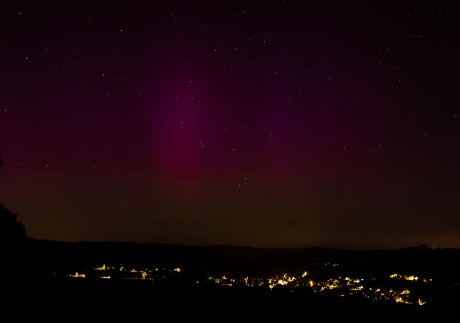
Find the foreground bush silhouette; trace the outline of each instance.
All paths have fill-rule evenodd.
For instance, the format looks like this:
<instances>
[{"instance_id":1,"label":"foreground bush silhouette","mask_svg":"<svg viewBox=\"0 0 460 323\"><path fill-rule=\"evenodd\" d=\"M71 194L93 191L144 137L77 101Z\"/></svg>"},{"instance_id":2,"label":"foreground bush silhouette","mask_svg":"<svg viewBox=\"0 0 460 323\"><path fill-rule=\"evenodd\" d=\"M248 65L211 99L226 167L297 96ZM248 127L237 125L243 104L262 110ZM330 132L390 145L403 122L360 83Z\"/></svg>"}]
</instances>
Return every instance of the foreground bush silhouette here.
<instances>
[{"instance_id":1,"label":"foreground bush silhouette","mask_svg":"<svg viewBox=\"0 0 460 323\"><path fill-rule=\"evenodd\" d=\"M18 281L27 274L26 268L31 268L29 258L29 253L27 247L28 241L30 240L26 234L25 226L17 220L17 215L0 203L0 260L2 264L0 267L0 283L4 291L10 287L12 287L11 291L19 288ZM0 155L0 168L4 163Z\"/></svg>"},{"instance_id":2,"label":"foreground bush silhouette","mask_svg":"<svg viewBox=\"0 0 460 323\"><path fill-rule=\"evenodd\" d=\"M7 241L23 240L23 239L27 238L25 228L23 224L17 221L17 215L13 213L2 204L0 204L0 241L4 242ZM3 160L0 154L0 167L4 164Z\"/></svg>"},{"instance_id":3,"label":"foreground bush silhouette","mask_svg":"<svg viewBox=\"0 0 460 323\"><path fill-rule=\"evenodd\" d=\"M25 228L23 224L17 221L17 215L13 213L2 204L0 204L0 241L11 241L22 240L27 238Z\"/></svg>"}]
</instances>

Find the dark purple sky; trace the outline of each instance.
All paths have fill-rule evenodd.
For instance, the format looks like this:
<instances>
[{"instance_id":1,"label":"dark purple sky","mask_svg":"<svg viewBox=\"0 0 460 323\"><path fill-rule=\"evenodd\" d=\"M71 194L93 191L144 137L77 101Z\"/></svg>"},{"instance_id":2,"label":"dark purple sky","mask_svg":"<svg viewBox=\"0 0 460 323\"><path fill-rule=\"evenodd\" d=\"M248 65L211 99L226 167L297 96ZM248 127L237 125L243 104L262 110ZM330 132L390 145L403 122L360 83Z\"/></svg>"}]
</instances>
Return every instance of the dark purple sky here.
<instances>
[{"instance_id":1,"label":"dark purple sky","mask_svg":"<svg viewBox=\"0 0 460 323\"><path fill-rule=\"evenodd\" d=\"M460 18L456 8L445 2L293 1L1 1L0 6L0 152L6 162L0 173L0 201L17 214L30 237L68 241L99 240L193 244L221 244L281 247L326 246L353 248L397 248L426 243L434 247L460 247L460 96Z\"/></svg>"}]
</instances>

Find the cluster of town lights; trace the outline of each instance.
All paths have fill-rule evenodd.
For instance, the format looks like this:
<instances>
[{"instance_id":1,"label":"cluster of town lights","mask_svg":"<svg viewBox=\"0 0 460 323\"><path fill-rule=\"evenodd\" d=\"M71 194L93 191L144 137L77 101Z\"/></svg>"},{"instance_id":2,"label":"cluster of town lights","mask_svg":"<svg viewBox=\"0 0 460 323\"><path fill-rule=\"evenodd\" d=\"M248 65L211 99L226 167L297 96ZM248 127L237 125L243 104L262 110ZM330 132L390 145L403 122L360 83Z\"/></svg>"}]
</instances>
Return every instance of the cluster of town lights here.
<instances>
[{"instance_id":1,"label":"cluster of town lights","mask_svg":"<svg viewBox=\"0 0 460 323\"><path fill-rule=\"evenodd\" d=\"M313 279L306 270L297 276L286 273L269 277L254 277L248 276L240 278L233 278L226 275L210 275L203 281L198 280L194 283L201 284L214 284L227 287L242 286L253 288L259 287L260 288L267 287L271 290L279 288L289 288L293 289L301 287L309 287L313 292L323 294L333 294L337 296L344 297L354 295L360 295L368 299L375 301L380 301L385 300L403 304L425 305L426 301L412 295L411 291L407 288L398 289L380 287L376 288L366 284L366 280L362 278L343 276L321 280ZM76 278L88 278L89 276L99 279L132 279L156 281L161 280L169 276L179 276L185 272L179 266L171 269L159 268L148 268L140 269L134 268L128 269L122 265L118 266L108 266L104 264L101 266L95 267L85 272L76 272L68 275L69 277ZM395 273L388 276L391 279L404 280L408 282L431 283L432 279L425 278L413 275L404 275Z\"/></svg>"}]
</instances>

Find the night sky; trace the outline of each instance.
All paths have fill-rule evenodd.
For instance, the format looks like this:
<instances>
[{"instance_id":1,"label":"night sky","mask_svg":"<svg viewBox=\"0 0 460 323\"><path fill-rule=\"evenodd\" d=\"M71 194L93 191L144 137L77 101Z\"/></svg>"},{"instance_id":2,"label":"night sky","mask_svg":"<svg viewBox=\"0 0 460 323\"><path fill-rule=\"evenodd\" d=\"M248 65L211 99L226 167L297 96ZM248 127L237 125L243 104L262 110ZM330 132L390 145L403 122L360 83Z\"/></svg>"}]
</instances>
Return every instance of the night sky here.
<instances>
[{"instance_id":1,"label":"night sky","mask_svg":"<svg viewBox=\"0 0 460 323\"><path fill-rule=\"evenodd\" d=\"M5 162L0 172L0 202L17 214L30 237L66 241L115 241L210 245L215 244L285 247L401 248L425 243L433 247L460 247L460 18L454 2L317 1L0 1L0 152Z\"/></svg>"}]
</instances>

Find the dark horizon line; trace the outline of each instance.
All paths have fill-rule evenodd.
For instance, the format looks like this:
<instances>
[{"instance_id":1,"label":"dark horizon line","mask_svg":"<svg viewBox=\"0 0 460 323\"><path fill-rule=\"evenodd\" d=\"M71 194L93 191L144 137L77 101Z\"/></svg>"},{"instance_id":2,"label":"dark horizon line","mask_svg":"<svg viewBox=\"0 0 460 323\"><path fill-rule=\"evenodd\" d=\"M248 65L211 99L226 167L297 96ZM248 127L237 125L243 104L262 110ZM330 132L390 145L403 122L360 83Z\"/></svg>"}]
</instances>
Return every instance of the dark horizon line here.
<instances>
[{"instance_id":1,"label":"dark horizon line","mask_svg":"<svg viewBox=\"0 0 460 323\"><path fill-rule=\"evenodd\" d=\"M153 246L172 247L195 248L217 248L240 249L280 250L318 250L341 251L359 252L382 251L397 251L410 249L427 250L460 250L458 247L432 247L428 244L425 243L403 247L395 248L353 248L339 247L317 246L289 247L263 247L247 245L216 244L194 244L151 242L114 241L108 240L86 240L70 241L47 239L28 237L28 240L44 242L70 244L102 244L125 245L136 245Z\"/></svg>"}]
</instances>

